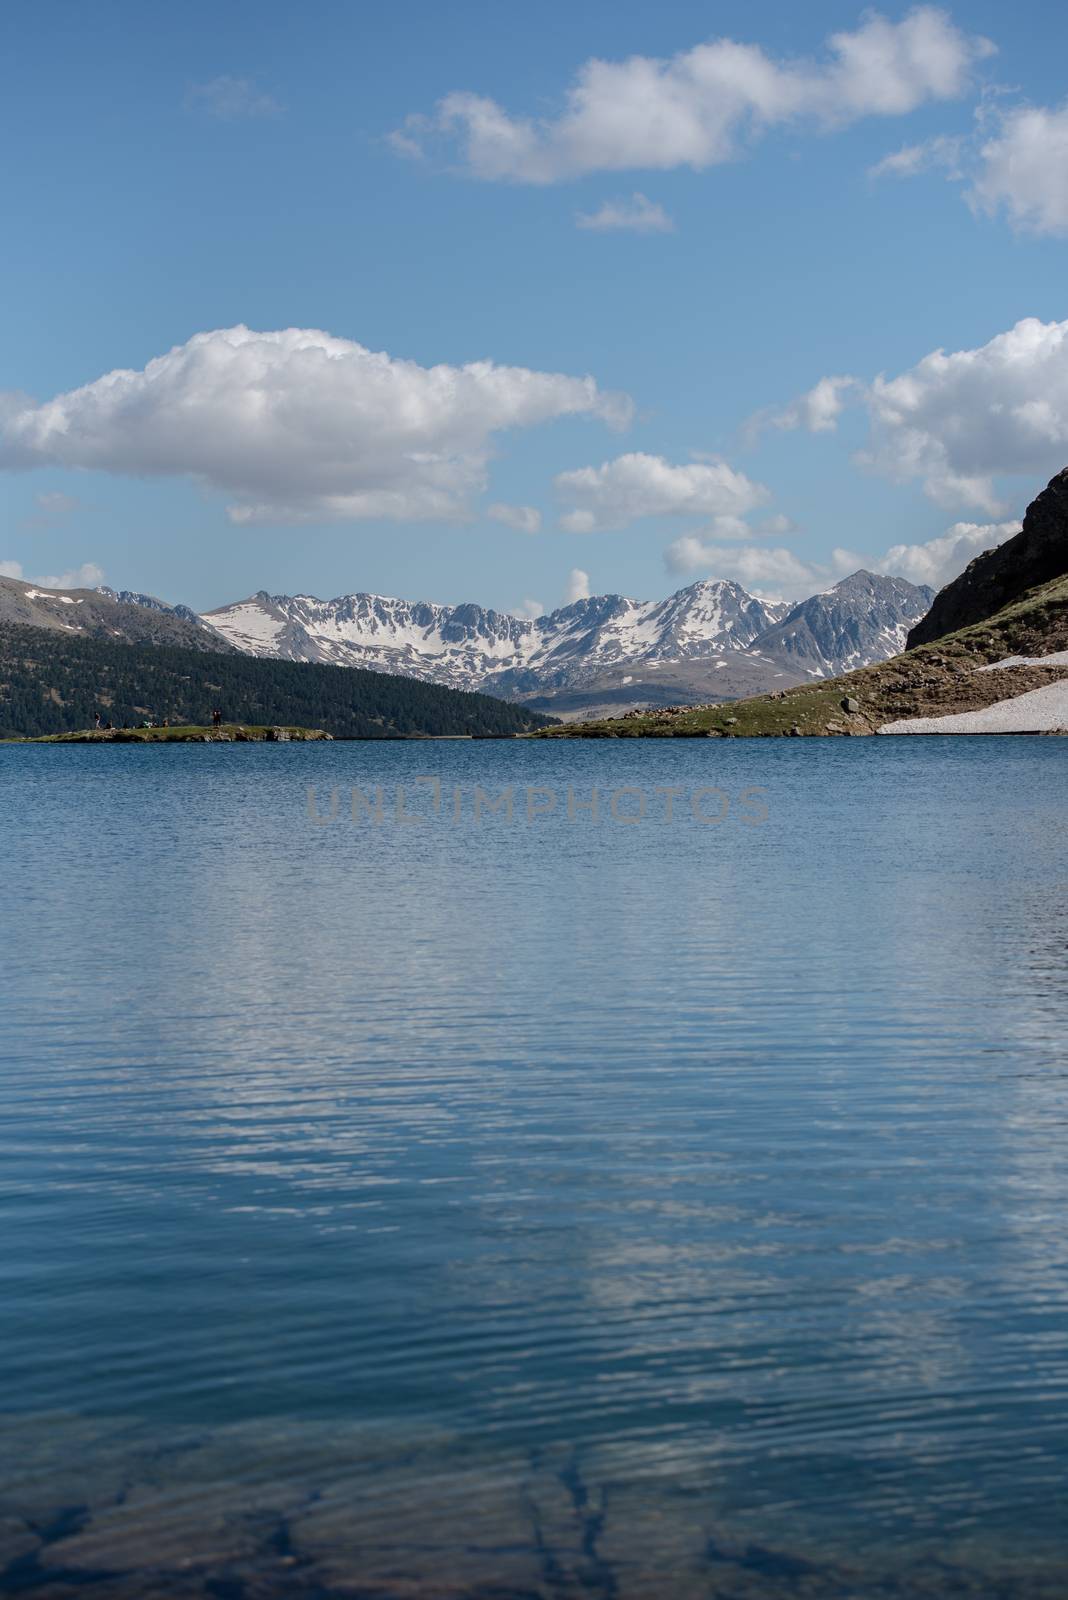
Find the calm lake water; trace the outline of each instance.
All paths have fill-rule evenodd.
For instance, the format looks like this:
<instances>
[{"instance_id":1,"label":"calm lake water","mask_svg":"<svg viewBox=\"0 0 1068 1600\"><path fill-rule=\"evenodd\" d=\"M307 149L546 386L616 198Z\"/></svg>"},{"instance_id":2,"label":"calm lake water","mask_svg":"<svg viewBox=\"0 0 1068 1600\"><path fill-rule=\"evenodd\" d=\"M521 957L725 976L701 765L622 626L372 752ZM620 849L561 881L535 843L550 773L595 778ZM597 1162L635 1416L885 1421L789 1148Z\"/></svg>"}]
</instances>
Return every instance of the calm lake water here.
<instances>
[{"instance_id":1,"label":"calm lake water","mask_svg":"<svg viewBox=\"0 0 1068 1600\"><path fill-rule=\"evenodd\" d=\"M1068 1589L1068 742L1054 739L848 740L0 749L5 846L0 1053L0 1594L125 1597L686 1600L695 1597L1057 1596ZM476 785L495 798L511 784L515 809L474 816ZM601 816L566 806L600 789Z\"/></svg>"}]
</instances>

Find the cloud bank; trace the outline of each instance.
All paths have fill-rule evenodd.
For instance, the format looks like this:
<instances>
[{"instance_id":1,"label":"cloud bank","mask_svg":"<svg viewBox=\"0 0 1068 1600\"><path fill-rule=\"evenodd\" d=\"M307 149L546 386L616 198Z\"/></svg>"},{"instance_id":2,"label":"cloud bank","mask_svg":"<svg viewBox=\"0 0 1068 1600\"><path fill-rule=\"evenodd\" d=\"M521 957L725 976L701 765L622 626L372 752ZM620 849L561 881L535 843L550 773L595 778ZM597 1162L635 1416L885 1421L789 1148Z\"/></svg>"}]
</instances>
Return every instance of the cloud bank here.
<instances>
[{"instance_id":1,"label":"cloud bank","mask_svg":"<svg viewBox=\"0 0 1068 1600\"><path fill-rule=\"evenodd\" d=\"M11 469L57 466L137 476L183 476L233 497L227 513L234 523L432 519L459 520L468 516L472 497L483 490L496 434L571 416L593 417L615 428L627 425L633 409L628 397L602 392L593 379L480 362L427 368L316 330L289 329L261 334L240 326L196 335L138 371L118 370L40 405L18 394L0 394L0 467Z\"/></svg>"},{"instance_id":2,"label":"cloud bank","mask_svg":"<svg viewBox=\"0 0 1068 1600\"><path fill-rule=\"evenodd\" d=\"M816 432L835 427L841 408L836 399L847 393L867 407L871 424L870 440L857 459L874 470L898 482L918 481L931 499L945 507L971 506L997 517L1008 509L994 488L996 477L1017 475L1044 481L1063 467L1068 456L1068 321L1047 323L1028 317L979 348L950 352L936 350L896 377L877 376L872 383L830 377L774 419L780 426L805 426ZM810 403L824 385L837 386L835 410Z\"/></svg>"},{"instance_id":3,"label":"cloud bank","mask_svg":"<svg viewBox=\"0 0 1068 1600\"><path fill-rule=\"evenodd\" d=\"M1063 466L1068 435L1068 321L1047 324L1031 317L979 348L954 352L934 351L896 379L876 378L865 395L872 421L872 437L863 459L876 470L898 481L920 480L928 496L943 506L970 505L995 515L1007 509L993 487L995 476L1016 475L1046 478Z\"/></svg>"},{"instance_id":4,"label":"cloud bank","mask_svg":"<svg viewBox=\"0 0 1068 1600\"><path fill-rule=\"evenodd\" d=\"M759 46L720 38L665 59L637 55L623 61L590 60L580 69L558 116L540 120L513 115L488 96L462 91L447 94L429 115L414 114L392 138L401 154L417 156L442 137L456 147L466 172L481 179L548 184L596 172L689 166L697 170L737 158L750 139L775 126L805 122L821 130L842 127L863 117L904 115L926 103L958 97L970 86L977 63L994 51L988 40L963 34L941 9L920 5L895 24L875 12L867 13L856 31L831 34L824 60L775 61Z\"/></svg>"},{"instance_id":5,"label":"cloud bank","mask_svg":"<svg viewBox=\"0 0 1068 1600\"><path fill-rule=\"evenodd\" d=\"M747 545L723 545L697 534L678 538L665 550L665 565L671 573L691 575L698 572L706 572L719 578L733 579L749 591L765 598L792 599L804 598L820 587L860 565L860 561L836 571L836 558L843 553L835 552L830 566L807 562L785 547L770 547Z\"/></svg>"},{"instance_id":6,"label":"cloud bank","mask_svg":"<svg viewBox=\"0 0 1068 1600\"><path fill-rule=\"evenodd\" d=\"M959 522L926 543L896 544L879 556L836 547L826 561L806 561L785 547L725 546L698 536L681 537L665 550L665 564L670 572L690 574L703 571L740 582L744 587L766 598L802 599L860 569L904 578L913 583L939 589L959 575L976 555L1006 541L1021 529L1019 521L990 524Z\"/></svg>"},{"instance_id":7,"label":"cloud bank","mask_svg":"<svg viewBox=\"0 0 1068 1600\"><path fill-rule=\"evenodd\" d=\"M918 585L928 584L937 590L960 574L972 559L983 552L1000 544L1020 531L1021 523L1016 520L994 524L956 523L944 534L925 543L894 545L884 555L877 570L901 576Z\"/></svg>"},{"instance_id":8,"label":"cloud bank","mask_svg":"<svg viewBox=\"0 0 1068 1600\"><path fill-rule=\"evenodd\" d=\"M559 473L553 483L558 496L572 507L560 519L564 530L580 533L622 528L641 518L656 516L702 516L728 520L723 528L726 536L742 536L749 531L740 518L768 500L770 492L721 460L675 465L658 456L634 451L598 466Z\"/></svg>"}]
</instances>

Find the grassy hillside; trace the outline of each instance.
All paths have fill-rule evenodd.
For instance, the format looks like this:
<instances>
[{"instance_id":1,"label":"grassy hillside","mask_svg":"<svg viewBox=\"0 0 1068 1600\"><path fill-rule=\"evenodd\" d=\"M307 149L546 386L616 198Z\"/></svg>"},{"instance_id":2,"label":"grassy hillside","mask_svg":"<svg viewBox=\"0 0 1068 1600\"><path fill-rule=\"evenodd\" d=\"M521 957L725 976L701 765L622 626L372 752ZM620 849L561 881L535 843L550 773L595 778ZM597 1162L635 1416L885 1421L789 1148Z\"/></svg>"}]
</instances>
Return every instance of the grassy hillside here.
<instances>
[{"instance_id":1,"label":"grassy hillside","mask_svg":"<svg viewBox=\"0 0 1068 1600\"><path fill-rule=\"evenodd\" d=\"M208 725L217 706L228 723L321 728L336 737L378 737L458 734L507 735L545 726L546 719L519 706L406 678L356 669L261 659L235 654L215 654L164 645L139 645L13 625L0 627L0 737L35 736L92 728L97 714L119 727L149 718L187 725Z\"/></svg>"},{"instance_id":2,"label":"grassy hillside","mask_svg":"<svg viewBox=\"0 0 1068 1600\"><path fill-rule=\"evenodd\" d=\"M849 735L874 733L882 724L898 719L942 715L978 709L1068 676L1064 668L1022 667L982 674L975 669L1011 655L1043 655L1068 649L1068 575L1026 593L991 618L879 664L832 679L732 703L668 710L547 730L543 737L612 737Z\"/></svg>"}]
</instances>

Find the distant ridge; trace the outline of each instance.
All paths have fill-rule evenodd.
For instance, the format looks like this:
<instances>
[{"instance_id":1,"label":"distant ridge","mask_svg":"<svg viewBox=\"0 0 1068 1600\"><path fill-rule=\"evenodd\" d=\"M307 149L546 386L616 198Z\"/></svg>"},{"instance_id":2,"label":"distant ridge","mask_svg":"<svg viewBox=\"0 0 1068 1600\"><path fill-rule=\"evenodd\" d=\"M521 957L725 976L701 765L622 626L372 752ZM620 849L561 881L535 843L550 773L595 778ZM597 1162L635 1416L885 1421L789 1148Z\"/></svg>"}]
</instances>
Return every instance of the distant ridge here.
<instances>
[{"instance_id":1,"label":"distant ridge","mask_svg":"<svg viewBox=\"0 0 1068 1600\"><path fill-rule=\"evenodd\" d=\"M1028 510L1023 531L977 559L937 597L928 620L910 633L908 650L842 675L740 700L731 705L713 703L648 712L632 711L617 719L602 718L546 731L545 737L684 737L853 736L880 733L1068 733L1068 471L1058 475ZM793 614L780 625L806 647L805 629ZM931 639L916 639L963 613L969 620ZM1060 570L1050 580L1031 582L1052 567ZM862 582L871 575L857 573L846 585ZM1000 605L996 598L1005 592L1012 597ZM794 609L804 614L812 601Z\"/></svg>"},{"instance_id":2,"label":"distant ridge","mask_svg":"<svg viewBox=\"0 0 1068 1600\"><path fill-rule=\"evenodd\" d=\"M861 571L797 605L761 600L730 580L699 581L658 602L641 602L616 594L594 596L531 620L468 603L452 607L359 592L323 601L311 595L272 595L262 591L242 601L205 613L204 619L237 649L256 656L367 667L501 696L562 715L589 714L591 709L722 700L829 676L888 657L903 648L908 630L927 610L933 590Z\"/></svg>"},{"instance_id":3,"label":"distant ridge","mask_svg":"<svg viewBox=\"0 0 1068 1600\"><path fill-rule=\"evenodd\" d=\"M168 615L172 615L204 628L211 628L192 608L180 603L172 605L154 596L127 590L117 591L105 585L99 585L95 592L124 605L134 605Z\"/></svg>"},{"instance_id":4,"label":"distant ridge","mask_svg":"<svg viewBox=\"0 0 1068 1600\"><path fill-rule=\"evenodd\" d=\"M894 656L931 602L932 590L861 570L796 605L760 599L730 580L703 580L658 601L638 601L616 594L589 597L532 620L469 603L452 607L356 592L325 601L309 595L272 595L264 591L206 614L134 590L49 590L15 579L0 580L0 622L137 644L164 645L289 662L359 668L496 697L562 718L620 714L629 708L730 701L801 683L823 680Z\"/></svg>"},{"instance_id":5,"label":"distant ridge","mask_svg":"<svg viewBox=\"0 0 1068 1600\"><path fill-rule=\"evenodd\" d=\"M53 630L64 635L106 638L130 644L165 644L220 653L232 652L233 647L187 606L170 606L153 597L105 589L65 588L51 589L15 578L0 578L0 623Z\"/></svg>"}]
</instances>

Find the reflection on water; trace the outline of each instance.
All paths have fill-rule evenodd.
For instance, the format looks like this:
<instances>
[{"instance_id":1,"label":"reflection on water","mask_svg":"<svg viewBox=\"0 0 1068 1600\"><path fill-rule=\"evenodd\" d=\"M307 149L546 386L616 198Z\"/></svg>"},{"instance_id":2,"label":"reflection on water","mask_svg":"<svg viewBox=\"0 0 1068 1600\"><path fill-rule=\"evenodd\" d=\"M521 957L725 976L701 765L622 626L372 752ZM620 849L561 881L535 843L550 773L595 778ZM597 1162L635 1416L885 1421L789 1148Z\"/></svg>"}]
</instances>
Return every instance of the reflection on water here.
<instances>
[{"instance_id":1,"label":"reflection on water","mask_svg":"<svg viewBox=\"0 0 1068 1600\"><path fill-rule=\"evenodd\" d=\"M1064 1013L1068 968L1063 741L407 745L0 751L10 862L0 941L6 1024L0 1039L0 1176L5 1218L0 1309L0 1594L145 1596L766 1596L1063 1595L1068 1567L1068 1241ZM765 787L770 815L762 827L503 816L411 827L308 823L305 786L408 784L425 772L460 785Z\"/></svg>"}]
</instances>

